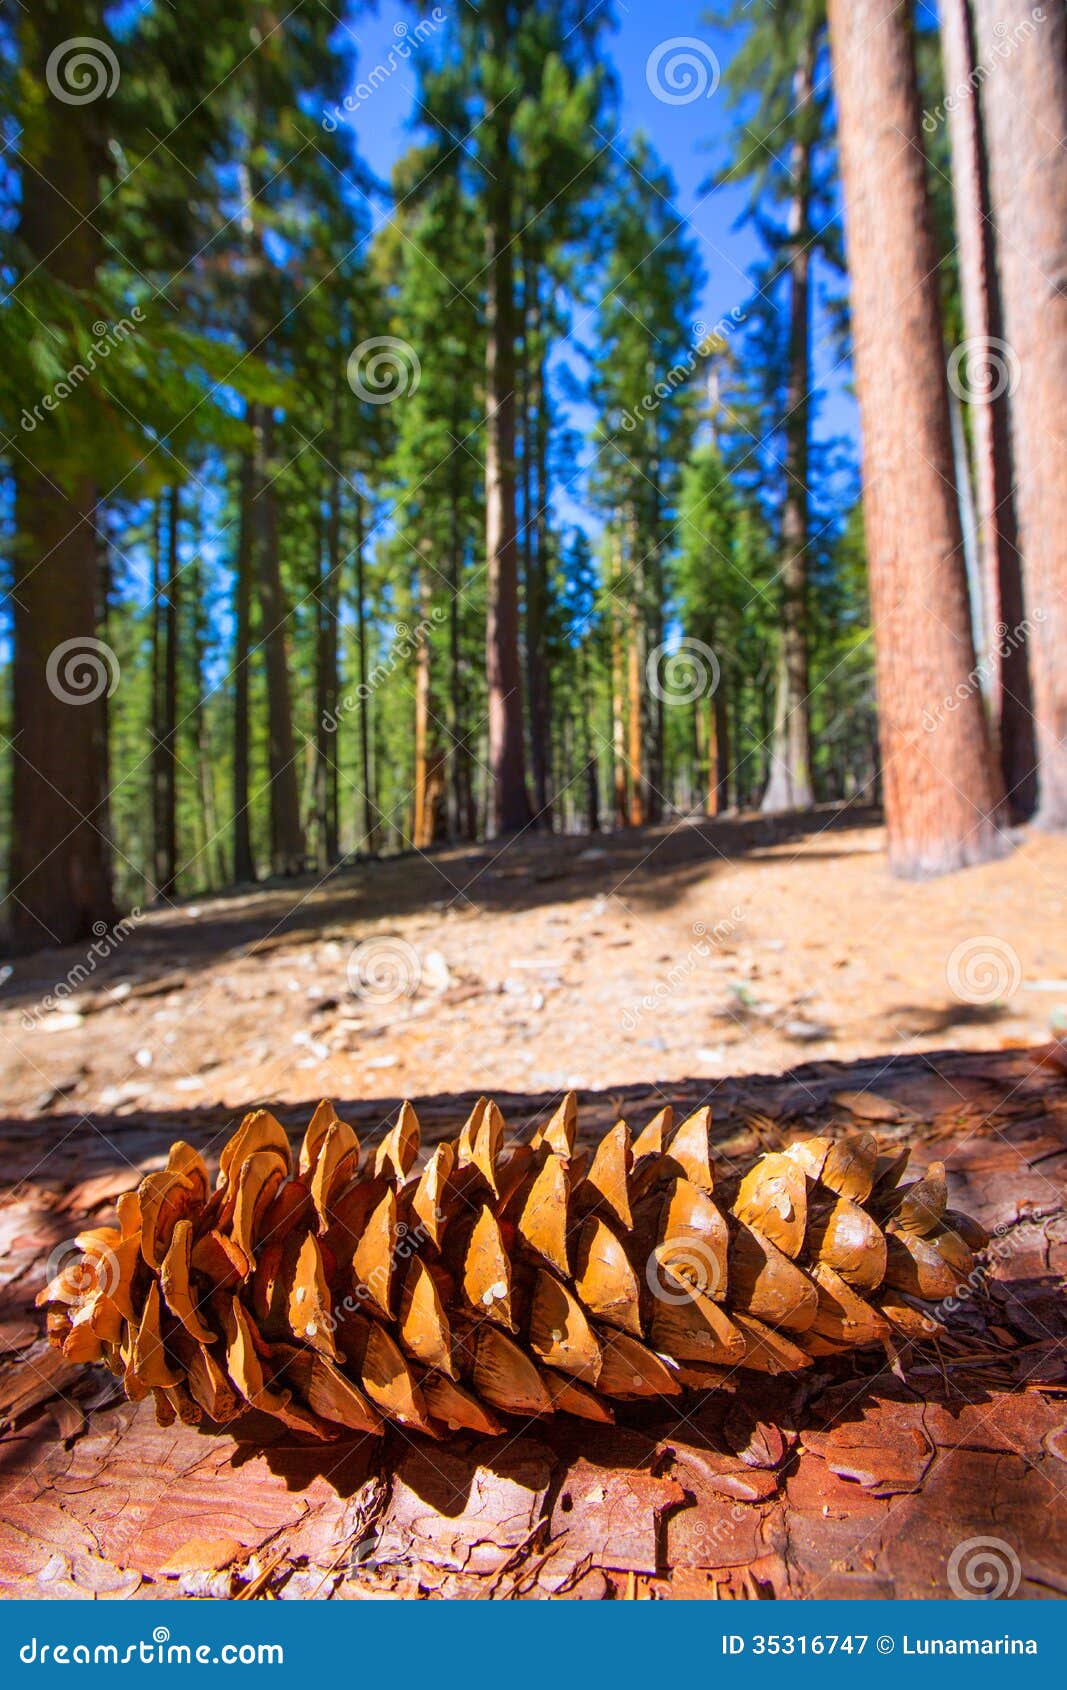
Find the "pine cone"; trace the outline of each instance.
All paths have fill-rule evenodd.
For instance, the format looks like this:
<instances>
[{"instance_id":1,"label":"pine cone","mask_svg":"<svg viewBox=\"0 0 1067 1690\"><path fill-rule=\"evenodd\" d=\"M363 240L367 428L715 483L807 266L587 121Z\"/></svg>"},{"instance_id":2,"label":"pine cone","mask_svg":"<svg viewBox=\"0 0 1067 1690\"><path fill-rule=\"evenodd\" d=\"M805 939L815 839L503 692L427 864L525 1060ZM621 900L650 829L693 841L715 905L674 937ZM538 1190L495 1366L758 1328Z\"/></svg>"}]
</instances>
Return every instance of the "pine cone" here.
<instances>
[{"instance_id":1,"label":"pine cone","mask_svg":"<svg viewBox=\"0 0 1067 1690\"><path fill-rule=\"evenodd\" d=\"M809 1138L760 1157L742 1178L717 1176L709 1150L710 1111L702 1108L672 1132L672 1111L662 1110L635 1140L622 1120L591 1151L575 1147L576 1102L570 1095L528 1144L504 1151L504 1120L495 1104L480 1100L455 1141L439 1143L418 1175L419 1124L409 1103L362 1171L356 1133L323 1101L307 1128L294 1174L286 1131L267 1110L248 1115L223 1149L214 1192L202 1157L185 1142L173 1145L168 1164L118 1201L118 1225L80 1234L82 1257L41 1292L51 1339L71 1361L106 1361L134 1401L153 1393L160 1420L226 1423L250 1405L319 1440L382 1430L387 1420L436 1436L462 1428L490 1435L504 1430L500 1416L562 1412L607 1423L614 1404L720 1385L737 1367L778 1374L859 1346L941 1330L917 1303L949 1297L967 1279L986 1236L974 1221L948 1210L944 1167L901 1186L908 1152L882 1156L872 1135Z\"/></svg>"}]
</instances>

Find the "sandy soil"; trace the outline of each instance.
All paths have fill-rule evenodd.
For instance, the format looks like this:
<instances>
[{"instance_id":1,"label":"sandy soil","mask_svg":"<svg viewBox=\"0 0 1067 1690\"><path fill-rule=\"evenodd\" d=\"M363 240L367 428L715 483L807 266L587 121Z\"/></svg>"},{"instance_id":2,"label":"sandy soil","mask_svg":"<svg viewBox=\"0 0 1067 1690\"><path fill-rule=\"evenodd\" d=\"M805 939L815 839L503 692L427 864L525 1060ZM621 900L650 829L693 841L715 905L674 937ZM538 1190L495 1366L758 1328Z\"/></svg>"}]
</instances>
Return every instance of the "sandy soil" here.
<instances>
[{"instance_id":1,"label":"sandy soil","mask_svg":"<svg viewBox=\"0 0 1067 1690\"><path fill-rule=\"evenodd\" d=\"M524 838L509 845L414 856L338 870L325 883L309 880L147 912L126 931L101 936L95 956L79 947L15 961L0 993L0 1108L15 1115L71 1114L307 1098L311 1095L388 1096L498 1087L537 1090L774 1071L815 1057L1032 1044L1067 1026L1067 839L1024 833L1010 859L927 884L895 882L887 873L883 832L870 815L824 812L803 818L691 823L594 838Z\"/></svg>"}]
</instances>

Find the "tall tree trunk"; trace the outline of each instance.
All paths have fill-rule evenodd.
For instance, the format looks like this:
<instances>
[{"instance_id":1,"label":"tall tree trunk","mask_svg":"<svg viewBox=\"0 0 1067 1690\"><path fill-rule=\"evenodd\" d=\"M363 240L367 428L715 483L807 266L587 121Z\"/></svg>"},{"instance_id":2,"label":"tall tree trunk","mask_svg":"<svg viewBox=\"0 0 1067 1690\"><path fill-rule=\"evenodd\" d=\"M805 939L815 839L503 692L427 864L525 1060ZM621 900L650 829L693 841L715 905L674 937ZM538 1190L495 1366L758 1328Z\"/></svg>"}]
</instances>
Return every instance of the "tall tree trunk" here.
<instances>
[{"instance_id":1,"label":"tall tree trunk","mask_svg":"<svg viewBox=\"0 0 1067 1690\"><path fill-rule=\"evenodd\" d=\"M459 452L453 452L451 460L449 518L449 677L448 693L449 769L448 826L450 836L455 839L474 839L476 830L471 773L471 761L461 645L461 620L460 589L463 561L463 548L461 514L460 461ZM457 428L453 428L453 438L458 438Z\"/></svg>"},{"instance_id":2,"label":"tall tree trunk","mask_svg":"<svg viewBox=\"0 0 1067 1690\"><path fill-rule=\"evenodd\" d=\"M627 608L627 722L628 726L627 761L629 766L630 790L627 820L630 826L642 826L646 818L643 758L642 683L642 629L639 608L635 599L631 599Z\"/></svg>"},{"instance_id":3,"label":"tall tree trunk","mask_svg":"<svg viewBox=\"0 0 1067 1690\"><path fill-rule=\"evenodd\" d=\"M433 650L429 633L433 608L431 579L428 567L424 565L419 568L417 587L417 612L421 625L416 647L414 746L415 758L413 845L423 851L442 841L445 833L445 759L437 731L433 684Z\"/></svg>"},{"instance_id":4,"label":"tall tree trunk","mask_svg":"<svg viewBox=\"0 0 1067 1690\"><path fill-rule=\"evenodd\" d=\"M811 377L810 216L812 161L805 120L812 99L815 41L814 32L805 38L793 76L793 108L800 121L800 133L792 144L790 169L793 188L789 211L789 316L788 371L785 400L785 484L781 527L782 563L780 575L781 631L777 670L775 711L770 750L770 774L761 808L770 813L807 808L813 803L810 764L807 549L809 537L808 475Z\"/></svg>"},{"instance_id":5,"label":"tall tree trunk","mask_svg":"<svg viewBox=\"0 0 1067 1690\"><path fill-rule=\"evenodd\" d=\"M180 497L178 486L173 485L168 489L166 509L166 558L161 573L162 604L158 602L153 611L160 625L161 660L156 678L159 690L157 696L158 714L153 752L154 780L157 794L154 874L156 895L169 900L175 889L177 857L177 755L179 614L180 600L179 547Z\"/></svg>"},{"instance_id":6,"label":"tall tree trunk","mask_svg":"<svg viewBox=\"0 0 1067 1690\"><path fill-rule=\"evenodd\" d=\"M95 646L100 596L100 561L96 532L97 490L85 472L59 486L46 428L15 453L15 521L12 591L14 637L11 848L7 911L13 943L20 949L75 941L92 933L96 922L114 920L107 810L107 696L119 679L113 653ZM101 241L90 219L97 203L98 109L45 96L23 142L33 150L35 168L25 174L18 233L31 270L36 267L53 283L84 295L86 321L96 314L93 299ZM48 56L66 39L87 32L106 37L100 7L77 0L24 12L23 72L43 89Z\"/></svg>"},{"instance_id":7,"label":"tall tree trunk","mask_svg":"<svg viewBox=\"0 0 1067 1690\"><path fill-rule=\"evenodd\" d=\"M649 478L652 483L649 493L649 531L653 541L647 561L650 589L641 595L648 608L648 633L642 644L642 659L649 640L653 649L662 649L665 634L664 617L665 589L660 535L662 502L658 482L660 471L658 463L653 458L649 470ZM643 788L645 819L655 824L662 819L665 788L665 704L661 688L651 692L647 685L642 688L647 720L648 744L648 772ZM640 565L640 576L644 583L646 563Z\"/></svg>"},{"instance_id":8,"label":"tall tree trunk","mask_svg":"<svg viewBox=\"0 0 1067 1690\"><path fill-rule=\"evenodd\" d=\"M354 553L356 584L356 628L360 707L359 716L359 736L361 795L359 826L364 849L370 855L375 855L379 847L376 805L373 798L370 750L370 692L368 684L365 569L365 538L362 494L357 490L355 496L355 522Z\"/></svg>"},{"instance_id":9,"label":"tall tree trunk","mask_svg":"<svg viewBox=\"0 0 1067 1690\"><path fill-rule=\"evenodd\" d=\"M318 869L323 874L338 859L338 769L337 744L338 662L338 625L340 610L341 537L341 473L335 466L329 477L324 557L320 566L322 572L316 602L316 685L315 772L316 852ZM330 463L336 466L340 452L336 403Z\"/></svg>"},{"instance_id":10,"label":"tall tree trunk","mask_svg":"<svg viewBox=\"0 0 1067 1690\"><path fill-rule=\"evenodd\" d=\"M864 442L864 501L878 685L890 864L896 873L915 876L944 872L999 855L1009 847L1002 827L1004 794L994 764L975 665L953 464L937 281L937 256L927 195L909 9L897 0L830 0L829 8L850 266L856 374Z\"/></svg>"},{"instance_id":11,"label":"tall tree trunk","mask_svg":"<svg viewBox=\"0 0 1067 1690\"><path fill-rule=\"evenodd\" d=\"M515 457L515 312L512 222L513 172L511 153L511 102L505 97L486 120L489 153L485 194L487 219L486 390L487 421L485 471L487 583L486 661L488 706L491 830L498 834L520 830L531 820L525 783L517 573ZM508 45L508 5L505 0L490 0L486 7L488 48L503 59Z\"/></svg>"},{"instance_id":12,"label":"tall tree trunk","mask_svg":"<svg viewBox=\"0 0 1067 1690\"><path fill-rule=\"evenodd\" d=\"M233 876L237 884L251 882L256 878L251 839L250 794L250 672L251 624L253 589L253 552L255 476L253 456L249 450L240 458L238 491L239 509L234 584L234 660L233 745L232 750ZM250 406L246 421L251 428L256 427L254 411Z\"/></svg>"},{"instance_id":13,"label":"tall tree trunk","mask_svg":"<svg viewBox=\"0 0 1067 1690\"><path fill-rule=\"evenodd\" d=\"M720 780L719 757L719 707L713 695L707 702L707 796L704 807L708 816L718 816L722 810L722 784ZM703 700L697 700L698 711L703 705Z\"/></svg>"},{"instance_id":14,"label":"tall tree trunk","mask_svg":"<svg viewBox=\"0 0 1067 1690\"><path fill-rule=\"evenodd\" d=\"M986 392L972 380L965 384L975 395L970 407L980 567L983 637L977 643L989 673L988 695L998 735L1002 775L1013 817L1021 820L1032 814L1037 801L1036 752L1026 634L1021 628L1025 614L1013 484L1010 381L995 379ZM1004 337L996 231L990 212L987 138L975 73L977 62L971 0L940 0L939 11L946 88L974 90L953 100L948 115L964 335L971 344L975 369L986 372L990 357L996 370L1002 362L995 349ZM1004 628L1014 637L1005 641ZM967 361L961 369L966 382Z\"/></svg>"},{"instance_id":15,"label":"tall tree trunk","mask_svg":"<svg viewBox=\"0 0 1067 1690\"><path fill-rule=\"evenodd\" d=\"M194 699L192 722L197 764L197 784L200 800L199 809L202 825L198 854L203 863L203 872L209 885L220 886L226 881L226 863L219 827L211 736L205 700L208 689L206 670L207 643L206 639L207 611L204 599L200 544L200 532L194 536L194 552L190 570L190 597L193 608L193 667Z\"/></svg>"},{"instance_id":16,"label":"tall tree trunk","mask_svg":"<svg viewBox=\"0 0 1067 1690\"><path fill-rule=\"evenodd\" d=\"M590 833L598 833L600 824L600 803L597 759L593 747L593 710L589 690L587 654L584 641L578 651L579 696L581 703L581 751L586 787L586 825Z\"/></svg>"},{"instance_id":17,"label":"tall tree trunk","mask_svg":"<svg viewBox=\"0 0 1067 1690\"><path fill-rule=\"evenodd\" d=\"M527 248L523 257L524 330L523 334L524 400L523 498L526 629L525 648L530 755L534 810L539 827L552 828L549 800L549 756L550 712L546 642L547 589L547 446L548 434L539 283L536 257Z\"/></svg>"},{"instance_id":18,"label":"tall tree trunk","mask_svg":"<svg viewBox=\"0 0 1067 1690\"><path fill-rule=\"evenodd\" d=\"M151 824L151 867L149 876L150 896L158 897L161 875L160 863L163 854L165 786L163 742L163 708L165 641L165 594L166 564L163 527L163 502L158 498L153 502L151 599L150 608L150 674L148 731L151 748L150 776Z\"/></svg>"},{"instance_id":19,"label":"tall tree trunk","mask_svg":"<svg viewBox=\"0 0 1067 1690\"><path fill-rule=\"evenodd\" d=\"M645 588L641 538L635 509L631 505L626 528L630 539L631 558L626 616L627 757L629 780L628 825L641 827L647 819L646 793L644 704L646 693L644 669L646 653L644 614Z\"/></svg>"},{"instance_id":20,"label":"tall tree trunk","mask_svg":"<svg viewBox=\"0 0 1067 1690\"><path fill-rule=\"evenodd\" d=\"M263 411L259 432L260 483L257 489L258 521L258 576L261 625L260 636L268 693L268 759L271 861L273 875L284 876L300 873L304 865L305 843L301 822L293 731L286 628L287 615L281 578L272 422L269 412Z\"/></svg>"},{"instance_id":21,"label":"tall tree trunk","mask_svg":"<svg viewBox=\"0 0 1067 1690\"><path fill-rule=\"evenodd\" d=\"M726 686L720 683L713 696L712 704L716 769L715 780L717 789L716 804L716 813L721 814L730 807L731 752L730 716Z\"/></svg>"},{"instance_id":22,"label":"tall tree trunk","mask_svg":"<svg viewBox=\"0 0 1067 1690\"><path fill-rule=\"evenodd\" d=\"M973 0L976 60L996 66L982 89L982 116L988 151L992 218L997 234L1004 335L1020 376L1010 404L1020 545L1023 561L1038 768L1038 822L1047 828L1067 828L1067 533L1063 517L1067 506L1067 181L1063 158L1067 139L1067 21L1062 4L1044 8L1042 16L1019 0ZM1006 38L1013 44L1010 54L997 51Z\"/></svg>"},{"instance_id":23,"label":"tall tree trunk","mask_svg":"<svg viewBox=\"0 0 1067 1690\"><path fill-rule=\"evenodd\" d=\"M629 818L626 757L623 640L624 607L619 596L621 577L621 542L617 533L612 536L613 557L612 561L613 587L610 599L611 673L611 700L613 765L612 774L614 825L619 828L628 825Z\"/></svg>"}]
</instances>

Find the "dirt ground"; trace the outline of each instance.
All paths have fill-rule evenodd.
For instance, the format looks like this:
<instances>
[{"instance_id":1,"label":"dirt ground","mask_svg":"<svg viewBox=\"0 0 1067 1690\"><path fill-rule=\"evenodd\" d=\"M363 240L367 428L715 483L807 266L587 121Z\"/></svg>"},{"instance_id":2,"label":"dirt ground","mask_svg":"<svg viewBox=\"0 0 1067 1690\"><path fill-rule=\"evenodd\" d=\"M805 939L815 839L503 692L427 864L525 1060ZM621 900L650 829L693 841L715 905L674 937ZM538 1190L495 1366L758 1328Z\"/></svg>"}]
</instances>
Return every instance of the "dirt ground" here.
<instances>
[{"instance_id":1,"label":"dirt ground","mask_svg":"<svg viewBox=\"0 0 1067 1690\"><path fill-rule=\"evenodd\" d=\"M592 838L527 836L513 843L359 864L313 879L151 910L87 948L47 952L16 961L0 991L0 1110L22 1117L253 1103L505 1089L543 1091L779 1071L812 1059L1036 1044L1067 1026L1067 839L1025 832L1010 859L926 884L900 882L887 873L883 830L869 813L826 811L812 817L689 823Z\"/></svg>"}]
</instances>

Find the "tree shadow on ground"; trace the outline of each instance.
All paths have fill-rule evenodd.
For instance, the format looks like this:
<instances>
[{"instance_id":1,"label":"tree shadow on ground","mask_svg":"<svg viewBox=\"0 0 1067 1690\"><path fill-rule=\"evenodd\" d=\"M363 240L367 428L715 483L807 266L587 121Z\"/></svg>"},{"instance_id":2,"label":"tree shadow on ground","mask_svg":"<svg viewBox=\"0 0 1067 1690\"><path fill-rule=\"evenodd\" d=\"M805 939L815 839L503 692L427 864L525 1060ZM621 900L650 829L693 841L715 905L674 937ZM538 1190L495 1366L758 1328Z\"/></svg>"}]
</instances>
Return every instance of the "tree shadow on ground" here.
<instances>
[{"instance_id":1,"label":"tree shadow on ground","mask_svg":"<svg viewBox=\"0 0 1067 1690\"><path fill-rule=\"evenodd\" d=\"M775 860L767 853L829 832L838 833L879 825L880 813L866 805L830 805L769 817L754 812L720 819L680 818L660 826L589 835L529 832L513 839L340 864L325 877L308 875L184 899L170 907L147 910L116 943L103 934L93 955L84 943L20 956L0 993L0 1007L33 1003L56 991L57 982L70 982L62 1007L78 1008L78 998L128 981L139 996L170 989L197 969L225 957L260 954L330 937L351 941L362 923L406 916L452 905L490 911L520 911L565 903L624 886L627 901L652 912L668 907L722 862L751 855L754 860ZM822 849L820 861L839 854Z\"/></svg>"}]
</instances>

